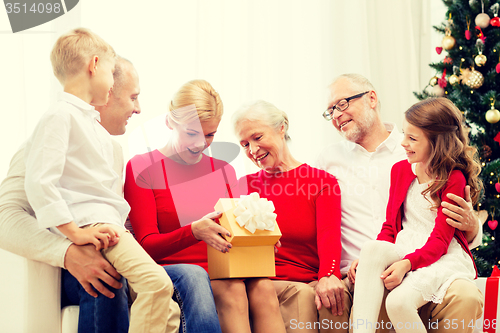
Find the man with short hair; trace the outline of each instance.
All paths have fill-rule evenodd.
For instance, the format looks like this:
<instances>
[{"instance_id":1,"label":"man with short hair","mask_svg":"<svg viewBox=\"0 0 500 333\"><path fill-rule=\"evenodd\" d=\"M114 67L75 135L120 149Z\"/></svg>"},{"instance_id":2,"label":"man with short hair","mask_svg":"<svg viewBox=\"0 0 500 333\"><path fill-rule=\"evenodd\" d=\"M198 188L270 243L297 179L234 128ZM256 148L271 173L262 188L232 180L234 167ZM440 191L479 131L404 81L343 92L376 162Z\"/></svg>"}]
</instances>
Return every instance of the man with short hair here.
<instances>
[{"instance_id":1,"label":"man with short hair","mask_svg":"<svg viewBox=\"0 0 500 333\"><path fill-rule=\"evenodd\" d=\"M349 271L352 261L359 258L361 247L365 242L376 238L385 219L385 213L389 196L390 175L393 164L407 157L401 145L402 135L394 124L381 122L380 105L376 91L370 82L359 74L344 74L335 79L329 88L328 108L323 115L325 119L331 120L333 125L346 140L327 147L319 156L316 166L336 176L341 188L341 198L342 220L341 225L342 239L341 272L344 278ZM421 317L432 326L435 332L453 332L451 322L464 323L455 332L472 332L473 325L468 325L482 315L482 295L473 283L463 280L457 280L450 286L442 304L429 303L420 309ZM465 232L471 248L479 245L482 235L477 218L473 214L472 206L466 189L466 201L457 196L451 197L457 204L456 206L443 202L443 212L451 218L447 220L449 224ZM350 311L352 299L352 289L348 279L344 279L345 288L344 311ZM355 274L354 268L351 272Z\"/></svg>"},{"instance_id":2,"label":"man with short hair","mask_svg":"<svg viewBox=\"0 0 500 333\"><path fill-rule=\"evenodd\" d=\"M32 260L40 261L56 267L62 267L62 305L80 304L82 310L90 315L84 317L85 321L79 324L87 332L93 332L98 329L110 332L128 332L129 320L127 293L123 285L125 281L113 267L92 244L82 246L74 244L68 239L52 233L48 229L40 228L24 191L25 164L24 157L25 144L23 144L12 159L7 176L0 186L0 247L4 249ZM139 89L138 75L130 62L122 58L117 59L114 80L124 83L118 89L114 88L107 105L96 107L100 114L101 125L112 135L120 135L124 133L126 122L133 114L142 112L138 101ZM120 145L114 141L114 162L113 169L120 175L123 171L123 157ZM122 195L122 186L116 186L115 191ZM94 311L87 310L96 308L99 315L94 317ZM117 101L124 101L119 106Z\"/></svg>"},{"instance_id":3,"label":"man with short hair","mask_svg":"<svg viewBox=\"0 0 500 333\"><path fill-rule=\"evenodd\" d=\"M46 229L40 228L33 211L27 200L24 188L25 165L24 164L24 144L12 158L7 176L0 186L0 248L30 259L43 262L49 265L62 268L62 305L78 304L87 315L80 318L79 333L89 332L126 333L129 328L129 315L127 290L124 286L125 281L93 245L78 246L67 239L52 233ZM175 286L173 299L178 302L181 308L181 319L180 332L221 332L210 286L210 281L205 271L197 266L191 265L171 265L164 267ZM138 98L140 91L138 74L130 61L119 57L116 62L113 88L107 104L96 108L100 113L100 124L112 135L124 135L128 119L134 114L140 114L141 110ZM113 168L120 176L123 172L124 161L120 145L114 139L114 163ZM123 183L117 181L116 192L123 195ZM203 302L205 306L199 306L199 302ZM210 324L211 329L205 329Z\"/></svg>"}]
</instances>

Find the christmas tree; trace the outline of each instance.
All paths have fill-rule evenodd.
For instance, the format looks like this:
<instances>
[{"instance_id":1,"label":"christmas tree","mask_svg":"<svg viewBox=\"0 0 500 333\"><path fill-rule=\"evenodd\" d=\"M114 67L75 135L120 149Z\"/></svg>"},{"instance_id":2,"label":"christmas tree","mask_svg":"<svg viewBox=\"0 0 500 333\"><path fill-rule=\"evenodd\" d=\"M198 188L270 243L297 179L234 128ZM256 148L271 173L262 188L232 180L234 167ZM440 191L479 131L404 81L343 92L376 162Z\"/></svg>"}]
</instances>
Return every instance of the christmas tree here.
<instances>
[{"instance_id":1,"label":"christmas tree","mask_svg":"<svg viewBox=\"0 0 500 333\"><path fill-rule=\"evenodd\" d=\"M498 13L500 0L442 0L447 7L445 20L441 25L433 27L444 35L442 44L435 50L439 53L443 52L444 58L441 62L429 64L436 70L436 76L432 78L423 92L414 94L421 100L431 96L445 96L455 103L458 108L464 112L466 123L470 130L469 136L472 144L477 147L482 167L481 178L484 184L484 194L477 208L485 222L483 228L483 241L481 246L472 251L480 276L490 276L493 266L500 264L500 240L496 239L497 219L500 215L500 113L497 109L500 105L500 20Z\"/></svg>"}]
</instances>

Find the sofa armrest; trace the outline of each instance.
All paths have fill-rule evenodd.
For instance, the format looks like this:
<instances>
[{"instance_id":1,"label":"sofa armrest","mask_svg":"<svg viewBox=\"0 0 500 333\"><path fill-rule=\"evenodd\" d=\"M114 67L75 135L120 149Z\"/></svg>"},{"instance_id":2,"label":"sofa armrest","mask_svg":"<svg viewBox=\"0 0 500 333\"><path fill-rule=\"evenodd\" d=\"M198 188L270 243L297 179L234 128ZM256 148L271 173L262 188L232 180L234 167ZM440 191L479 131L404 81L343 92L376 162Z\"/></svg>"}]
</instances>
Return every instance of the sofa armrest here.
<instances>
[{"instance_id":1,"label":"sofa armrest","mask_svg":"<svg viewBox=\"0 0 500 333\"><path fill-rule=\"evenodd\" d=\"M4 250L0 249L0 265L1 269L0 278L0 332L24 333L39 332L46 332L61 333L61 307L60 303L61 279L60 268L51 266L41 262L30 260Z\"/></svg>"},{"instance_id":2,"label":"sofa armrest","mask_svg":"<svg viewBox=\"0 0 500 333\"><path fill-rule=\"evenodd\" d=\"M483 322L484 314L484 299L486 282L487 278L485 277L478 277L474 282L483 295L483 313L480 319L477 320L476 323L473 333L479 333L483 332L482 326Z\"/></svg>"}]
</instances>

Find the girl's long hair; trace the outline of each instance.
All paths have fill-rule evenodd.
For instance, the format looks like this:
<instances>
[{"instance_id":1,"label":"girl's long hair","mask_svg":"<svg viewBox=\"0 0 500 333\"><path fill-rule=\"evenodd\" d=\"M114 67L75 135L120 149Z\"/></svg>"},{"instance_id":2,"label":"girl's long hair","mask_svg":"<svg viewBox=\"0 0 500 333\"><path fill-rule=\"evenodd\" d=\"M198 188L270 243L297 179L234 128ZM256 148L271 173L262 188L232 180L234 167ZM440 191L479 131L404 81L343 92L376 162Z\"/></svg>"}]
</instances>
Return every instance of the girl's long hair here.
<instances>
[{"instance_id":1,"label":"girl's long hair","mask_svg":"<svg viewBox=\"0 0 500 333\"><path fill-rule=\"evenodd\" d=\"M465 177L468 185L470 185L471 200L474 206L479 200L483 185L481 181L478 177L481 171L481 167L478 158L476 148L469 145L468 136L463 124L463 116L461 112L450 100L441 97L439 98L430 98L415 104L405 112L405 119L411 124L421 129L429 140L431 145L431 149L430 158L426 172L435 178L427 189L422 192L423 195L429 194L434 203L433 207L438 208L441 203L439 192L445 185L452 171L455 169L461 170Z\"/></svg>"}]
</instances>

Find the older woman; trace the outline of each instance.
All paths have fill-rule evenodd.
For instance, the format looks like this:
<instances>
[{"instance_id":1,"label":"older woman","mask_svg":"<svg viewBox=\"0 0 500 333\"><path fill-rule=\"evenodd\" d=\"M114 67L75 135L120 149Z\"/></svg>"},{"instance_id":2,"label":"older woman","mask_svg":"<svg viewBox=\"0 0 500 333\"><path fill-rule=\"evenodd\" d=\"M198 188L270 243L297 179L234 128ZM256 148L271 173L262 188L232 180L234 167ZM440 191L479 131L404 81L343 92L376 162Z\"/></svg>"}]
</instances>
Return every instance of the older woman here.
<instances>
[{"instance_id":1,"label":"older woman","mask_svg":"<svg viewBox=\"0 0 500 333\"><path fill-rule=\"evenodd\" d=\"M185 83L173 97L165 123L173 132L165 147L135 157L127 164L125 187L125 196L131 207L130 220L138 240L155 261L164 266L176 287L176 279L197 279L200 290L179 290L180 305L185 318L186 332L219 332L250 333L249 311L253 321L254 332L285 332L274 288L263 279L232 279L211 281L221 327L217 322L217 316L212 295L207 274L203 269L207 270L207 244L222 252L228 252L232 245L218 235L229 235L228 231L213 221L222 215L212 211L219 198L228 197L232 187L237 193L237 180L233 168L223 161L208 156L202 153L212 143L223 113L220 96L209 83L203 80L196 80ZM221 289L229 292L242 286L245 291L244 297L236 299L231 296L221 301ZM187 297L199 298L198 302L192 298L190 304L198 304L188 309L183 308ZM179 266L184 268L183 274L178 274ZM257 302L259 307L248 307ZM184 263L193 265L171 265Z\"/></svg>"},{"instance_id":2,"label":"older woman","mask_svg":"<svg viewBox=\"0 0 500 333\"><path fill-rule=\"evenodd\" d=\"M320 328L324 331L334 331L336 322L347 322L348 315L343 311L344 290L339 269L341 249L340 232L340 190L336 179L332 175L295 160L287 146L289 121L286 114L270 103L263 101L258 101L244 106L233 115L233 123L236 135L248 158L262 170L254 174L249 175L240 180L240 186L246 187L249 192L257 192L263 197L273 201L278 224L282 233L281 242L282 246L276 256L276 277L274 283L280 302L281 312L288 330L293 332L316 331Z\"/></svg>"}]
</instances>

